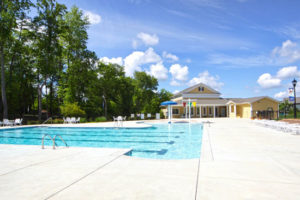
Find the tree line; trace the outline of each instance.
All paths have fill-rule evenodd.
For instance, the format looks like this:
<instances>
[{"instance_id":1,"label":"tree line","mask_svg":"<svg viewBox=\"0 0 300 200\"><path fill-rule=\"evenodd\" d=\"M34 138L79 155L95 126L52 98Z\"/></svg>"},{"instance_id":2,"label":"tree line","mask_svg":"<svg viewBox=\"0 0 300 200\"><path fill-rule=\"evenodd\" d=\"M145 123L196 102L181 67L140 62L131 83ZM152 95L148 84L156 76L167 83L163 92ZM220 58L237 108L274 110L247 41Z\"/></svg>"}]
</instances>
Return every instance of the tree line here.
<instances>
[{"instance_id":1,"label":"tree line","mask_svg":"<svg viewBox=\"0 0 300 200\"><path fill-rule=\"evenodd\" d=\"M128 115L132 113L155 113L160 111L159 106L161 102L170 99L171 93L163 89L158 91L158 80L144 72L135 72L134 77L127 77L122 66L114 64L107 64L100 62L95 52L88 50L87 45L88 37L87 30L89 26L88 18L84 16L83 12L75 6L70 9L54 0L36 0L34 4L31 0L0 0L0 54L1 76L1 112L4 118L22 117L27 114L33 115L42 121L43 111L47 111L49 116L59 115L68 108L74 108L79 109L81 114L91 118L102 116L109 118L115 115Z\"/></svg>"}]
</instances>

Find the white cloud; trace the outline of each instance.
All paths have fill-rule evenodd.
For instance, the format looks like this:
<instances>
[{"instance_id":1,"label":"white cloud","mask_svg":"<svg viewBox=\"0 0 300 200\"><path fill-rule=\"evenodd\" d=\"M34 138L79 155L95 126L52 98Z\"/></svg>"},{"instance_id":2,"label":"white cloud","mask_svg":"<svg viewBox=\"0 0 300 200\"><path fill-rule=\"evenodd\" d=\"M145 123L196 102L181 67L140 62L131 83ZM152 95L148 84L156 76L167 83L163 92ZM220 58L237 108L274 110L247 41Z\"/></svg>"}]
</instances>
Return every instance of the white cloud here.
<instances>
[{"instance_id":1,"label":"white cloud","mask_svg":"<svg viewBox=\"0 0 300 200\"><path fill-rule=\"evenodd\" d=\"M182 66L179 64L173 64L170 68L169 72L173 75L172 76L173 80L178 81L186 81L188 78L188 72L189 74L188 67L186 66Z\"/></svg>"},{"instance_id":2,"label":"white cloud","mask_svg":"<svg viewBox=\"0 0 300 200\"><path fill-rule=\"evenodd\" d=\"M147 46L153 46L158 44L159 43L159 39L157 35L156 34L152 34L152 35L147 33L141 32L137 34L137 38L135 39L133 39L132 43L132 47L135 49L139 46L143 44Z\"/></svg>"},{"instance_id":3,"label":"white cloud","mask_svg":"<svg viewBox=\"0 0 300 200\"><path fill-rule=\"evenodd\" d=\"M141 32L137 35L137 39L138 37L144 44L148 46L155 45L159 43L159 39L156 34L151 35L143 32Z\"/></svg>"},{"instance_id":4,"label":"white cloud","mask_svg":"<svg viewBox=\"0 0 300 200\"><path fill-rule=\"evenodd\" d=\"M195 85L199 83L202 83L208 85L213 88L219 91L224 84L224 83L219 80L220 79L218 75L215 76L211 75L207 70L201 73L196 77L192 78L188 83L189 86Z\"/></svg>"},{"instance_id":5,"label":"white cloud","mask_svg":"<svg viewBox=\"0 0 300 200\"><path fill-rule=\"evenodd\" d=\"M297 66L287 66L289 67L284 67L280 69L277 73L277 77L282 80L283 79L291 78L295 77L299 77L300 75L300 70L299 72Z\"/></svg>"},{"instance_id":6,"label":"white cloud","mask_svg":"<svg viewBox=\"0 0 300 200\"><path fill-rule=\"evenodd\" d=\"M135 51L133 52L124 59L125 72L127 76L131 76L133 75L135 71L140 71L142 70L141 66L145 64L162 62L161 61L161 57L152 49L154 48L148 48L145 52L139 51Z\"/></svg>"},{"instance_id":7,"label":"white cloud","mask_svg":"<svg viewBox=\"0 0 300 200\"><path fill-rule=\"evenodd\" d=\"M181 92L179 90L175 90L174 92L173 90L173 94L174 94Z\"/></svg>"},{"instance_id":8,"label":"white cloud","mask_svg":"<svg viewBox=\"0 0 300 200\"><path fill-rule=\"evenodd\" d=\"M110 58L110 59L107 57L102 57L101 59L100 57L100 62L102 62L106 64L112 63L113 64L117 64L121 66L123 66L123 61L122 57Z\"/></svg>"},{"instance_id":9,"label":"white cloud","mask_svg":"<svg viewBox=\"0 0 300 200\"><path fill-rule=\"evenodd\" d=\"M165 58L172 62L178 61L179 59L176 55L169 53L168 54L165 50L162 55L163 57L164 58Z\"/></svg>"},{"instance_id":10,"label":"white cloud","mask_svg":"<svg viewBox=\"0 0 300 200\"><path fill-rule=\"evenodd\" d=\"M170 83L171 86L180 86L181 84L181 83L175 80L172 80Z\"/></svg>"},{"instance_id":11,"label":"white cloud","mask_svg":"<svg viewBox=\"0 0 300 200\"><path fill-rule=\"evenodd\" d=\"M161 62L157 62L159 63L153 64L150 66L150 70L149 74L153 76L159 80L166 80L168 77L168 69L164 67L163 63Z\"/></svg>"},{"instance_id":12,"label":"white cloud","mask_svg":"<svg viewBox=\"0 0 300 200\"><path fill-rule=\"evenodd\" d=\"M274 97L278 99L282 99L288 97L288 92L284 91L285 92L279 92L274 95Z\"/></svg>"},{"instance_id":13,"label":"white cloud","mask_svg":"<svg viewBox=\"0 0 300 200\"><path fill-rule=\"evenodd\" d=\"M275 47L272 52L273 57L275 57L282 61L282 62L291 63L295 62L296 61L300 60L300 50L299 46L295 43L289 40L288 40L284 42L283 42L281 47Z\"/></svg>"},{"instance_id":14,"label":"white cloud","mask_svg":"<svg viewBox=\"0 0 300 200\"><path fill-rule=\"evenodd\" d=\"M279 78L273 77L269 73L265 73L263 74L258 78L257 82L261 87L265 89L274 88L281 86L281 80Z\"/></svg>"},{"instance_id":15,"label":"white cloud","mask_svg":"<svg viewBox=\"0 0 300 200\"><path fill-rule=\"evenodd\" d=\"M101 23L102 19L103 18L99 15L90 11L83 10L84 16L85 16L87 17L89 22L92 24L97 24Z\"/></svg>"}]
</instances>

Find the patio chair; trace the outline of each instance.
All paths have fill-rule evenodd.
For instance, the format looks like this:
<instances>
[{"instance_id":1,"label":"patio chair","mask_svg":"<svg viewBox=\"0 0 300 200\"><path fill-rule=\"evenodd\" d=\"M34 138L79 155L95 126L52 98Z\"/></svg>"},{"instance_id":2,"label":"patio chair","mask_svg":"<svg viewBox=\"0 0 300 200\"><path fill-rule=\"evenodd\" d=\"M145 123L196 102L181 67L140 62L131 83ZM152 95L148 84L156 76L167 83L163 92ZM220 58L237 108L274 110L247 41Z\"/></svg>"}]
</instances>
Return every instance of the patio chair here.
<instances>
[{"instance_id":1,"label":"patio chair","mask_svg":"<svg viewBox=\"0 0 300 200\"><path fill-rule=\"evenodd\" d=\"M70 121L70 123L76 123L76 118L74 117L72 117Z\"/></svg>"},{"instance_id":2,"label":"patio chair","mask_svg":"<svg viewBox=\"0 0 300 200\"><path fill-rule=\"evenodd\" d=\"M66 121L67 123L71 123L71 118L70 117L66 117Z\"/></svg>"},{"instance_id":3,"label":"patio chair","mask_svg":"<svg viewBox=\"0 0 300 200\"><path fill-rule=\"evenodd\" d=\"M19 118L15 119L14 124L15 125L22 125L22 123L23 119L21 118L22 119Z\"/></svg>"},{"instance_id":4,"label":"patio chair","mask_svg":"<svg viewBox=\"0 0 300 200\"><path fill-rule=\"evenodd\" d=\"M133 119L134 119L135 115L136 114L131 114L130 118Z\"/></svg>"},{"instance_id":5,"label":"patio chair","mask_svg":"<svg viewBox=\"0 0 300 200\"><path fill-rule=\"evenodd\" d=\"M142 121L143 119L144 121L144 114L143 113L140 115Z\"/></svg>"},{"instance_id":6,"label":"patio chair","mask_svg":"<svg viewBox=\"0 0 300 200\"><path fill-rule=\"evenodd\" d=\"M3 125L6 126L13 126L13 122L7 119L3 119Z\"/></svg>"},{"instance_id":7,"label":"patio chair","mask_svg":"<svg viewBox=\"0 0 300 200\"><path fill-rule=\"evenodd\" d=\"M0 126L3 126L3 122L1 120L0 122Z\"/></svg>"},{"instance_id":8,"label":"patio chair","mask_svg":"<svg viewBox=\"0 0 300 200\"><path fill-rule=\"evenodd\" d=\"M147 118L151 118L152 117L150 112L149 114L148 112L147 117Z\"/></svg>"},{"instance_id":9,"label":"patio chair","mask_svg":"<svg viewBox=\"0 0 300 200\"><path fill-rule=\"evenodd\" d=\"M156 119L159 120L160 118L160 113L156 113Z\"/></svg>"},{"instance_id":10,"label":"patio chair","mask_svg":"<svg viewBox=\"0 0 300 200\"><path fill-rule=\"evenodd\" d=\"M76 120L76 123L80 123L80 118L79 116Z\"/></svg>"}]
</instances>

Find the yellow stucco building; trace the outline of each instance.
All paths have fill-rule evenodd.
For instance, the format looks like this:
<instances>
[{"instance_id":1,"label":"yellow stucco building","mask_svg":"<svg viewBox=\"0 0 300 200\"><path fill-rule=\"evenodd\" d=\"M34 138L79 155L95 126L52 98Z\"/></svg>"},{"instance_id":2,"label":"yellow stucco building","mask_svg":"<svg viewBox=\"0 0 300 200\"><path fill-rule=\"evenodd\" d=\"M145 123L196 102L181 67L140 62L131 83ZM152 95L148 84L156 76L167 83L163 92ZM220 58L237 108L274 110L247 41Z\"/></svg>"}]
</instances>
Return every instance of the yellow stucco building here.
<instances>
[{"instance_id":1,"label":"yellow stucco building","mask_svg":"<svg viewBox=\"0 0 300 200\"><path fill-rule=\"evenodd\" d=\"M244 118L261 118L274 119L278 118L279 102L276 100L267 96L254 97L250 98L222 98L221 93L206 85L202 83L193 86L179 92L175 94L171 100L177 102L177 105L172 106L172 117L177 118L187 118L189 117L194 118L217 117ZM162 110L167 117L167 109L162 106Z\"/></svg>"}]
</instances>

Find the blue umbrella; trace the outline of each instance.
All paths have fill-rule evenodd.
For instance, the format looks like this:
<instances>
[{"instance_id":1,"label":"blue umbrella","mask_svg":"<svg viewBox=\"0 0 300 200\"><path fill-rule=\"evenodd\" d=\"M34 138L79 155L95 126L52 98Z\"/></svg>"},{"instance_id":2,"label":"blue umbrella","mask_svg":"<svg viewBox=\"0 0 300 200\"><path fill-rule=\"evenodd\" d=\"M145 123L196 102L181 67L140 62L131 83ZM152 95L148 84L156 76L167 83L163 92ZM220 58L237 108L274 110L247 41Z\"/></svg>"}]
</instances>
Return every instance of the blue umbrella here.
<instances>
[{"instance_id":1,"label":"blue umbrella","mask_svg":"<svg viewBox=\"0 0 300 200\"><path fill-rule=\"evenodd\" d=\"M169 105L177 105L177 102L171 101L164 101L166 102L162 102L160 105L164 106Z\"/></svg>"},{"instance_id":2,"label":"blue umbrella","mask_svg":"<svg viewBox=\"0 0 300 200\"><path fill-rule=\"evenodd\" d=\"M172 112L171 107L173 105L177 105L177 102L171 101L167 101L163 102L159 105L164 106L168 106L168 116L169 122L167 123L171 123L171 116L172 118L171 113Z\"/></svg>"}]
</instances>

